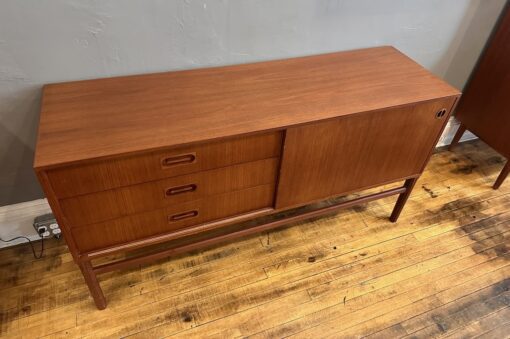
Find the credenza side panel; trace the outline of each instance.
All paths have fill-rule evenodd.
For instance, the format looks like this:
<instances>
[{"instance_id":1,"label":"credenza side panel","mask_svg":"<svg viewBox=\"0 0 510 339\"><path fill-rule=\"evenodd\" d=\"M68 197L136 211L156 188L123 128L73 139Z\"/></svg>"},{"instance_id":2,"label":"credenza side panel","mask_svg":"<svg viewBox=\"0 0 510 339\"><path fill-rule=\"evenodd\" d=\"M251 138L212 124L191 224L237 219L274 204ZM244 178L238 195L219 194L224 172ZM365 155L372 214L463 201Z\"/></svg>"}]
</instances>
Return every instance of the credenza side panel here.
<instances>
[{"instance_id":1,"label":"credenza side panel","mask_svg":"<svg viewBox=\"0 0 510 339\"><path fill-rule=\"evenodd\" d=\"M302 126L289 128L286 133L276 203L278 209L301 205L317 200L385 183L420 174L432 148L435 144L452 108L455 98L447 98L439 100L380 111L363 113ZM435 115L444 108L447 112L439 117Z\"/></svg>"}]
</instances>

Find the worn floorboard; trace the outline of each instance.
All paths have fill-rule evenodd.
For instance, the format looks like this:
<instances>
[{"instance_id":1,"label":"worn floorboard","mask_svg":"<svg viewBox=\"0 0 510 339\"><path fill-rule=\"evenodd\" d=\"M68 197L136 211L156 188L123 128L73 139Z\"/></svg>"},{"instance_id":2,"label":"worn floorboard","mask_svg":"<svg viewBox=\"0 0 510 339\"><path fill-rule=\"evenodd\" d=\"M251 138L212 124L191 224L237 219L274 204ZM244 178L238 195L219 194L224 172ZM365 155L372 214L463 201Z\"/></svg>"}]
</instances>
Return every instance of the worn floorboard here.
<instances>
[{"instance_id":1,"label":"worn floorboard","mask_svg":"<svg viewBox=\"0 0 510 339\"><path fill-rule=\"evenodd\" d=\"M99 311L95 308L79 271L62 241L48 241L44 258L36 261L27 245L0 250L0 336L13 338L62 337L92 338L109 337L153 338L173 337L192 338L215 337L219 338L242 337L278 338L291 336L303 338L331 337L336 338L425 338L438 337L461 338L502 338L510 336L510 180L495 192L491 187L505 160L480 141L461 144L454 153L443 150L436 153L418 183L398 223L392 224L387 220L396 198L391 197L337 213L214 247L127 270L101 275L100 280L109 303L107 310Z\"/></svg>"}]
</instances>

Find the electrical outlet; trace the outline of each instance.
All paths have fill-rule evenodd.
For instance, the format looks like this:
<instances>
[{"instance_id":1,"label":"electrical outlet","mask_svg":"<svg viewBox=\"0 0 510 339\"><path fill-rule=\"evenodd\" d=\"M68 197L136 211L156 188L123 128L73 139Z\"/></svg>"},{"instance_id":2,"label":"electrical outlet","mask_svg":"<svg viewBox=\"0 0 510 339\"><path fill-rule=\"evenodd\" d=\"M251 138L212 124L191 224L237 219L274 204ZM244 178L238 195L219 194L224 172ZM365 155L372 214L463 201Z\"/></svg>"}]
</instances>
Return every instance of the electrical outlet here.
<instances>
[{"instance_id":1,"label":"electrical outlet","mask_svg":"<svg viewBox=\"0 0 510 339\"><path fill-rule=\"evenodd\" d=\"M41 237L46 238L54 237L58 239L61 235L61 230L55 218L52 213L48 213L37 217L34 219L33 226L36 231Z\"/></svg>"}]
</instances>

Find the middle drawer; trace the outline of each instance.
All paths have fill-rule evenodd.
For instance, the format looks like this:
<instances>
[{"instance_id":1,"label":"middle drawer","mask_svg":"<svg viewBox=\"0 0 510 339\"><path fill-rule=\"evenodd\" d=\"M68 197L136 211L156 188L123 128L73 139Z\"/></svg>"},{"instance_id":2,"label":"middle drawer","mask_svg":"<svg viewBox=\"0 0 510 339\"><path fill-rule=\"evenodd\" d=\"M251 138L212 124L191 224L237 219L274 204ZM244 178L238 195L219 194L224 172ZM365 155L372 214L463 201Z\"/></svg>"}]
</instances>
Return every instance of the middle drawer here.
<instances>
[{"instance_id":1,"label":"middle drawer","mask_svg":"<svg viewBox=\"0 0 510 339\"><path fill-rule=\"evenodd\" d=\"M219 194L276 182L279 158L270 158L262 160L186 175L130 186L94 193L62 199L60 203L64 215L70 227L75 227L104 221L142 212L154 210L171 205L200 199L207 196Z\"/></svg>"}]
</instances>

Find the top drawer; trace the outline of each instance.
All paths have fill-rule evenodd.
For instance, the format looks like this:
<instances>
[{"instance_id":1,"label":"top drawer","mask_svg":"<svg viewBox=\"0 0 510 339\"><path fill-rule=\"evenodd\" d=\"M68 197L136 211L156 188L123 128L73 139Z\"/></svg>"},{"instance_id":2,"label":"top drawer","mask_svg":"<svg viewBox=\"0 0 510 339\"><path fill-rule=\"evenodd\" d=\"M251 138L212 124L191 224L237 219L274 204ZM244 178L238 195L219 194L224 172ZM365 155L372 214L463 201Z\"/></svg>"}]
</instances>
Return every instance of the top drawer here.
<instances>
[{"instance_id":1,"label":"top drawer","mask_svg":"<svg viewBox=\"0 0 510 339\"><path fill-rule=\"evenodd\" d=\"M132 156L106 160L88 164L69 166L48 170L48 177L54 191L58 198L63 198L115 188L169 177L227 166L233 164L241 163L278 156L281 150L282 132L272 132L264 134L235 138L221 141L151 152Z\"/></svg>"}]
</instances>

